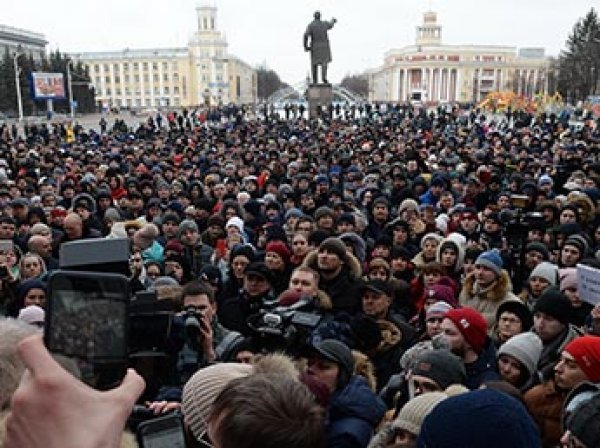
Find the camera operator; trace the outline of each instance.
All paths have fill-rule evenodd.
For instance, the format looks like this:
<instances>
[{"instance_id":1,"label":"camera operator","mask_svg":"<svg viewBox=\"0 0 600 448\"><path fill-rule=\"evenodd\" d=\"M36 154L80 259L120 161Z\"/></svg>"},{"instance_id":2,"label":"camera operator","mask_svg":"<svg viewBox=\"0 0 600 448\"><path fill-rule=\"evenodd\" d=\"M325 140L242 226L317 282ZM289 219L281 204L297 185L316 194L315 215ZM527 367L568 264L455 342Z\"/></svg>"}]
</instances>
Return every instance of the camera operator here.
<instances>
[{"instance_id":1,"label":"camera operator","mask_svg":"<svg viewBox=\"0 0 600 448\"><path fill-rule=\"evenodd\" d=\"M176 354L172 359L173 363L171 385L162 387L155 402L148 405L156 414L179 408L182 387L193 374L199 369L215 362L234 344L242 339L240 334L228 330L219 323L216 315L217 305L212 290L199 281L193 281L188 283L183 287L182 296L183 311L174 317L173 344Z\"/></svg>"}]
</instances>

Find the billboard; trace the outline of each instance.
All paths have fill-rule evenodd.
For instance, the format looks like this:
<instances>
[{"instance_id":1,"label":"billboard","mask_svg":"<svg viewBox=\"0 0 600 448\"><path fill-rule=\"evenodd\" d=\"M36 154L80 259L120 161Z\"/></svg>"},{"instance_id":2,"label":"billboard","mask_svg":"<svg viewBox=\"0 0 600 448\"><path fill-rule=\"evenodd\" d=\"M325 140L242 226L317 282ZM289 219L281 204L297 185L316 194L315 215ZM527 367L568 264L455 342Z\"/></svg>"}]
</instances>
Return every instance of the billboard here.
<instances>
[{"instance_id":1,"label":"billboard","mask_svg":"<svg viewBox=\"0 0 600 448\"><path fill-rule=\"evenodd\" d=\"M31 72L32 84L32 92L34 100L57 99L65 99L66 93L64 82L64 78L62 73L55 73Z\"/></svg>"}]
</instances>

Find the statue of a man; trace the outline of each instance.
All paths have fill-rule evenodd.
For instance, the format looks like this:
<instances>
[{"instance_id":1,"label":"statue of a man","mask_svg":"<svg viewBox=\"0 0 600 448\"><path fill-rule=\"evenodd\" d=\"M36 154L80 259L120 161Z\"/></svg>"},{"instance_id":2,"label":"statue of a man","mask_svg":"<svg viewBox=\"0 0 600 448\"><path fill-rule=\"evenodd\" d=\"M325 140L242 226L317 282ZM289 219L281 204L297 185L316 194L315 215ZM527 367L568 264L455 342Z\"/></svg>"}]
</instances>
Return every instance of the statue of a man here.
<instances>
[{"instance_id":1,"label":"statue of a man","mask_svg":"<svg viewBox=\"0 0 600 448\"><path fill-rule=\"evenodd\" d=\"M319 64L321 66L322 78L323 83L328 84L327 77L327 66L332 60L328 36L328 30L333 27L337 21L334 17L330 22L325 21L321 21L321 15L319 11L314 12L314 20L308 26L304 36L304 47L306 52L311 51L312 82L317 85L318 79L317 73Z\"/></svg>"}]
</instances>

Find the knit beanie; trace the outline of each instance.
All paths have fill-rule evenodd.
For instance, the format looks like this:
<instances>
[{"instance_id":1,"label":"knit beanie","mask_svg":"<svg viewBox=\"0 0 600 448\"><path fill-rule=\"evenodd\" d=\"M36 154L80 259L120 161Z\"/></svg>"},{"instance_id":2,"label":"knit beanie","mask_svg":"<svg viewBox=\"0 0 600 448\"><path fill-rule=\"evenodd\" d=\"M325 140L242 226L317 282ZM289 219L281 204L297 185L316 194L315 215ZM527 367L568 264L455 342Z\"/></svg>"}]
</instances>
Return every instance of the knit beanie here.
<instances>
[{"instance_id":1,"label":"knit beanie","mask_svg":"<svg viewBox=\"0 0 600 448\"><path fill-rule=\"evenodd\" d=\"M569 320L572 310L572 306L569 299L555 287L548 287L544 291L537 300L534 306L533 313L542 312L556 319L565 325L569 324Z\"/></svg>"},{"instance_id":2,"label":"knit beanie","mask_svg":"<svg viewBox=\"0 0 600 448\"><path fill-rule=\"evenodd\" d=\"M198 232L198 227L195 221L187 219L182 221L179 225L178 229L177 234L178 239L181 239L182 234L185 232L190 230L194 232Z\"/></svg>"},{"instance_id":3,"label":"knit beanie","mask_svg":"<svg viewBox=\"0 0 600 448\"><path fill-rule=\"evenodd\" d=\"M223 217L218 214L216 214L210 216L207 221L207 227L216 226L223 228L225 225L225 221Z\"/></svg>"},{"instance_id":4,"label":"knit beanie","mask_svg":"<svg viewBox=\"0 0 600 448\"><path fill-rule=\"evenodd\" d=\"M108 208L107 208L104 214L104 220L108 220L113 222L117 222L122 220L122 218L119 212L116 208L110 207Z\"/></svg>"},{"instance_id":5,"label":"knit beanie","mask_svg":"<svg viewBox=\"0 0 600 448\"><path fill-rule=\"evenodd\" d=\"M419 210L419 206L417 202L413 199L406 199L402 201L398 210L398 215L400 215L404 212L407 211L411 211L418 212Z\"/></svg>"},{"instance_id":6,"label":"knit beanie","mask_svg":"<svg viewBox=\"0 0 600 448\"><path fill-rule=\"evenodd\" d=\"M503 266L503 262L499 252L496 248L488 251L481 253L475 262L475 265L479 265L487 267L496 273L497 277L501 275Z\"/></svg>"},{"instance_id":7,"label":"knit beanie","mask_svg":"<svg viewBox=\"0 0 600 448\"><path fill-rule=\"evenodd\" d=\"M600 337L596 336L586 335L575 339L565 346L564 350L573 356L577 364L591 382L596 383L600 382Z\"/></svg>"},{"instance_id":8,"label":"knit beanie","mask_svg":"<svg viewBox=\"0 0 600 448\"><path fill-rule=\"evenodd\" d=\"M451 287L439 284L435 284L425 290L425 300L429 300L433 299L437 301L442 301L448 304L452 307L457 306L457 301L455 297L453 289Z\"/></svg>"},{"instance_id":9,"label":"knit beanie","mask_svg":"<svg viewBox=\"0 0 600 448\"><path fill-rule=\"evenodd\" d=\"M535 423L522 403L505 393L490 389L481 389L447 398L438 404L430 413L423 422L417 444L418 448L446 448L469 447L504 448L508 447L531 448L541 448L541 442L539 432Z\"/></svg>"},{"instance_id":10,"label":"knit beanie","mask_svg":"<svg viewBox=\"0 0 600 448\"><path fill-rule=\"evenodd\" d=\"M412 372L412 374L422 376L430 379L436 382L442 389L446 389L449 385L456 384L464 384L466 381L466 373L463 361L448 350L438 349L440 350L426 350L420 353L416 358Z\"/></svg>"},{"instance_id":11,"label":"knit beanie","mask_svg":"<svg viewBox=\"0 0 600 448\"><path fill-rule=\"evenodd\" d=\"M186 423L190 428L196 439L200 440L204 434L207 428L207 420L213 403L217 397L226 386L232 380L250 375L254 369L250 364L232 363L218 363L197 371L183 387L182 398L182 412Z\"/></svg>"},{"instance_id":12,"label":"knit beanie","mask_svg":"<svg viewBox=\"0 0 600 448\"><path fill-rule=\"evenodd\" d=\"M321 206L315 210L314 215L315 221L317 221L321 218L328 215L329 216L334 217L334 210L326 206Z\"/></svg>"},{"instance_id":13,"label":"knit beanie","mask_svg":"<svg viewBox=\"0 0 600 448\"><path fill-rule=\"evenodd\" d=\"M164 251L172 251L177 253L178 255L182 255L184 252L184 247L180 241L176 239L172 239L168 241L167 241L164 247Z\"/></svg>"},{"instance_id":14,"label":"knit beanie","mask_svg":"<svg viewBox=\"0 0 600 448\"><path fill-rule=\"evenodd\" d=\"M573 288L577 289L578 285L577 280L577 268L564 268L559 270L560 287L560 291L563 292L567 289Z\"/></svg>"},{"instance_id":15,"label":"knit beanie","mask_svg":"<svg viewBox=\"0 0 600 448\"><path fill-rule=\"evenodd\" d=\"M422 238L420 246L422 250L426 241L431 239L435 240L439 245L443 240L444 239L441 235L432 232L427 234Z\"/></svg>"},{"instance_id":16,"label":"knit beanie","mask_svg":"<svg viewBox=\"0 0 600 448\"><path fill-rule=\"evenodd\" d=\"M389 274L391 272L391 268L389 263L383 258L379 257L375 257L377 258L372 259L370 263L368 265L368 271L371 271L375 269L382 268Z\"/></svg>"},{"instance_id":17,"label":"knit beanie","mask_svg":"<svg viewBox=\"0 0 600 448\"><path fill-rule=\"evenodd\" d=\"M247 258L250 262L254 261L255 252L252 246L248 244L236 244L233 248L230 253L229 259L232 261L238 256L243 256Z\"/></svg>"},{"instance_id":18,"label":"knit beanie","mask_svg":"<svg viewBox=\"0 0 600 448\"><path fill-rule=\"evenodd\" d=\"M342 261L346 261L347 257L346 246L340 238L334 237L329 237L320 243L318 251L320 252L326 250L337 255Z\"/></svg>"},{"instance_id":19,"label":"knit beanie","mask_svg":"<svg viewBox=\"0 0 600 448\"><path fill-rule=\"evenodd\" d=\"M352 245L354 254L359 260L362 264L366 258L366 244L363 238L357 234L353 232L348 232L341 234L339 238L345 243Z\"/></svg>"},{"instance_id":20,"label":"knit beanie","mask_svg":"<svg viewBox=\"0 0 600 448\"><path fill-rule=\"evenodd\" d=\"M597 394L577 407L569 418L567 424L567 429L580 441L587 447L596 447L600 446L600 426L598 423L600 420L600 394Z\"/></svg>"},{"instance_id":21,"label":"knit beanie","mask_svg":"<svg viewBox=\"0 0 600 448\"><path fill-rule=\"evenodd\" d=\"M227 222L225 226L226 229L232 226L236 227L239 231L240 234L244 232L244 223L242 219L236 216L232 216Z\"/></svg>"},{"instance_id":22,"label":"knit beanie","mask_svg":"<svg viewBox=\"0 0 600 448\"><path fill-rule=\"evenodd\" d=\"M418 435L420 433L421 425L426 416L432 411L437 404L448 397L444 392L433 392L420 395L412 399L403 406L395 420L391 423L394 429L402 429L414 435Z\"/></svg>"},{"instance_id":23,"label":"knit beanie","mask_svg":"<svg viewBox=\"0 0 600 448\"><path fill-rule=\"evenodd\" d=\"M586 256L589 246L587 240L583 236L578 234L575 234L568 237L562 247L569 245L576 247L580 253L582 258Z\"/></svg>"},{"instance_id":24,"label":"knit beanie","mask_svg":"<svg viewBox=\"0 0 600 448\"><path fill-rule=\"evenodd\" d=\"M500 321L500 316L505 312L511 313L517 316L521 322L522 327L522 331L527 331L531 329L533 325L533 317L531 312L528 307L524 303L519 300L508 300L500 305L496 313L496 322Z\"/></svg>"},{"instance_id":25,"label":"knit beanie","mask_svg":"<svg viewBox=\"0 0 600 448\"><path fill-rule=\"evenodd\" d=\"M471 308L466 307L464 308L451 310L444 316L452 321L475 352L479 354L482 350L485 344L487 335L487 323L484 317L477 311Z\"/></svg>"},{"instance_id":26,"label":"knit beanie","mask_svg":"<svg viewBox=\"0 0 600 448\"><path fill-rule=\"evenodd\" d=\"M520 362L527 370L530 376L534 375L543 348L543 344L540 338L535 333L529 332L525 332L512 337L501 346L497 354L498 358L503 354L511 356Z\"/></svg>"},{"instance_id":27,"label":"knit beanie","mask_svg":"<svg viewBox=\"0 0 600 448\"><path fill-rule=\"evenodd\" d=\"M449 311L454 308L450 304L445 301L438 301L433 304L427 309L426 314L426 320L431 318L442 317Z\"/></svg>"},{"instance_id":28,"label":"knit beanie","mask_svg":"<svg viewBox=\"0 0 600 448\"><path fill-rule=\"evenodd\" d=\"M277 240L273 240L267 244L265 249L265 253L273 252L279 255L283 260L285 264L288 264L291 254L290 250L284 242Z\"/></svg>"},{"instance_id":29,"label":"knit beanie","mask_svg":"<svg viewBox=\"0 0 600 448\"><path fill-rule=\"evenodd\" d=\"M542 254L544 260L548 260L549 258L549 252L545 244L544 244L540 242L532 242L528 244L527 245L525 251L526 253L530 251L536 251Z\"/></svg>"},{"instance_id":30,"label":"knit beanie","mask_svg":"<svg viewBox=\"0 0 600 448\"><path fill-rule=\"evenodd\" d=\"M556 286L558 281L558 268L555 264L545 261L540 263L534 268L528 278L531 279L534 277L539 277L548 281L551 286Z\"/></svg>"}]
</instances>

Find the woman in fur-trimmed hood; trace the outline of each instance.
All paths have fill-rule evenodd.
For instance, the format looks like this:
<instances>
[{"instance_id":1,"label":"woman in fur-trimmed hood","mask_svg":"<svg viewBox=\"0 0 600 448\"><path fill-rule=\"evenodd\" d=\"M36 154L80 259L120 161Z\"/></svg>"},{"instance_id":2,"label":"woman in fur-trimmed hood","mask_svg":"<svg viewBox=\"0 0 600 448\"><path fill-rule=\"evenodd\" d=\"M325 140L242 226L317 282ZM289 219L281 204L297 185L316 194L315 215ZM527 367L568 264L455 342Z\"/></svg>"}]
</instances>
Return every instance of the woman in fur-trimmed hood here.
<instances>
[{"instance_id":1,"label":"woman in fur-trimmed hood","mask_svg":"<svg viewBox=\"0 0 600 448\"><path fill-rule=\"evenodd\" d=\"M519 300L517 296L512 292L512 285L507 271L503 269L503 263L498 251L494 249L489 251L483 252L477 259L475 263L475 270L466 277L462 290L459 297L460 306L473 308L481 313L486 319L490 336L492 335L496 314L499 306L503 303L510 300Z\"/></svg>"}]
</instances>

